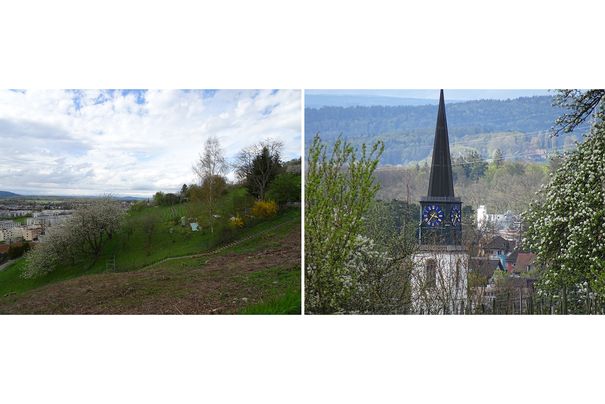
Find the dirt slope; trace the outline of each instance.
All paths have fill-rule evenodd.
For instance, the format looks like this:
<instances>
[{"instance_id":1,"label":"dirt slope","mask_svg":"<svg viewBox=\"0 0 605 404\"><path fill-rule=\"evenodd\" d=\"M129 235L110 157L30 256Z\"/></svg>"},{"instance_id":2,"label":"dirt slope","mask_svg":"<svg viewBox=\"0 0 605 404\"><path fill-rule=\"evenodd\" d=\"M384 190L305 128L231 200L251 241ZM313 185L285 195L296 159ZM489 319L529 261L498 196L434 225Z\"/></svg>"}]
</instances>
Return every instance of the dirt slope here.
<instances>
[{"instance_id":1,"label":"dirt slope","mask_svg":"<svg viewBox=\"0 0 605 404\"><path fill-rule=\"evenodd\" d=\"M240 308L259 301L270 294L279 293L281 280L287 272L300 270L301 247L299 224L284 236L267 236L263 247L256 251L244 253L228 253L208 258L190 259L168 263L149 269L131 272L89 275L53 284L18 295L0 298L0 313L41 314L183 314L234 313Z\"/></svg>"}]
</instances>

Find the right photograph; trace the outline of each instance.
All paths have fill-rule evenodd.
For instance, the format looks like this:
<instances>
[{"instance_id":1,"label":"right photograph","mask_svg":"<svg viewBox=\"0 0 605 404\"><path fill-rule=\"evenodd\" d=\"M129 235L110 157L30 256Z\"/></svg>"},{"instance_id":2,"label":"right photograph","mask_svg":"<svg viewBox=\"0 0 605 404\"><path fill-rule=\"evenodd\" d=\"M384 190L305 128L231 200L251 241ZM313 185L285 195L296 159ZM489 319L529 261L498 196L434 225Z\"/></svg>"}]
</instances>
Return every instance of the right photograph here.
<instances>
[{"instance_id":1,"label":"right photograph","mask_svg":"<svg viewBox=\"0 0 605 404\"><path fill-rule=\"evenodd\" d=\"M305 314L541 314L605 314L605 89L438 90L363 90L305 90Z\"/></svg>"}]
</instances>

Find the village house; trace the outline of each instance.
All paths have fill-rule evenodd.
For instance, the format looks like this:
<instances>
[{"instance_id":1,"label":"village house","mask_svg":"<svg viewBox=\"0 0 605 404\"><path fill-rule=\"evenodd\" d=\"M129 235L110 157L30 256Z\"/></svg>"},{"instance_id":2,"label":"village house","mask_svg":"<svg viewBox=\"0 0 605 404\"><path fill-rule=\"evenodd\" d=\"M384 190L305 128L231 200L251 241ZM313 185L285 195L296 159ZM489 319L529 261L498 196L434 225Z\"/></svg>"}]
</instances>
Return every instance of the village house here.
<instances>
[{"instance_id":1,"label":"village house","mask_svg":"<svg viewBox=\"0 0 605 404\"><path fill-rule=\"evenodd\" d=\"M510 272L519 276L522 274L532 272L536 267L535 262L537 257L536 254L530 252L526 253L519 252L514 262L512 263Z\"/></svg>"},{"instance_id":2,"label":"village house","mask_svg":"<svg viewBox=\"0 0 605 404\"><path fill-rule=\"evenodd\" d=\"M516 243L512 241L504 239L503 237L498 235L491 240L484 246L480 250L480 256L487 257L492 260L500 260L503 268L506 267L506 260L507 254L511 253L515 249Z\"/></svg>"},{"instance_id":3,"label":"village house","mask_svg":"<svg viewBox=\"0 0 605 404\"><path fill-rule=\"evenodd\" d=\"M479 287L485 287L488 285L493 283L493 276L496 270L504 271L504 267L499 259L491 259L488 257L471 257L469 260L469 273L475 275L475 284L472 286Z\"/></svg>"},{"instance_id":4,"label":"village house","mask_svg":"<svg viewBox=\"0 0 605 404\"><path fill-rule=\"evenodd\" d=\"M517 243L498 235L487 242L479 251L478 256L469 258L469 275L472 275L473 282L468 284L472 294L477 299L473 304L481 304L491 308L490 310L496 310L493 305L498 304L498 311L505 310L518 313L528 310L528 303L534 292L535 277L531 275L536 266L536 254L529 252L518 252ZM496 273L500 275L501 282L497 281ZM502 306L508 304L509 308Z\"/></svg>"}]
</instances>

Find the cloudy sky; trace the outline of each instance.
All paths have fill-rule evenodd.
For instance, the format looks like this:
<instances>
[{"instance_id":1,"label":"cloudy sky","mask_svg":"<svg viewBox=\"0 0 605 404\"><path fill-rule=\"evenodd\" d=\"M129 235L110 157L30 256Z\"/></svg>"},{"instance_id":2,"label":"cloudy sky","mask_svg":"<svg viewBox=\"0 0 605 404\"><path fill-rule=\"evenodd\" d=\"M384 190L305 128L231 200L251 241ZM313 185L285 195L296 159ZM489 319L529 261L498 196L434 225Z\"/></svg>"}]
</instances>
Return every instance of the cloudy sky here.
<instances>
[{"instance_id":1,"label":"cloudy sky","mask_svg":"<svg viewBox=\"0 0 605 404\"><path fill-rule=\"evenodd\" d=\"M105 193L120 195L147 196L159 191L175 192L184 183L190 183L195 179L191 168L202 149L204 141L210 136L218 136L227 157L231 162L240 149L266 138L281 140L284 144L283 156L285 160L300 157L301 131L301 95L299 90L206 90L184 91L147 90L26 91L2 90L0 94L0 190L24 194L53 195L97 195Z\"/></svg>"}]
</instances>

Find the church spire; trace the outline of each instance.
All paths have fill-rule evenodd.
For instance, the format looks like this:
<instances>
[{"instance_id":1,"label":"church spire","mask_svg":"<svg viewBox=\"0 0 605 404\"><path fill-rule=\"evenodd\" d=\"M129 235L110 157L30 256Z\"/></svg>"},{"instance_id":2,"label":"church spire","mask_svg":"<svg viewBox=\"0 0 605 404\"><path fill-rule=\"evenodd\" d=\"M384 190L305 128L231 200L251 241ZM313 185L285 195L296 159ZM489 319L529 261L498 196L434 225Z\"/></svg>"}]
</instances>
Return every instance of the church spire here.
<instances>
[{"instance_id":1,"label":"church spire","mask_svg":"<svg viewBox=\"0 0 605 404\"><path fill-rule=\"evenodd\" d=\"M428 197L454 197L454 192L452 171L449 144L443 89L441 90L438 111L436 127L429 184Z\"/></svg>"}]
</instances>

